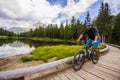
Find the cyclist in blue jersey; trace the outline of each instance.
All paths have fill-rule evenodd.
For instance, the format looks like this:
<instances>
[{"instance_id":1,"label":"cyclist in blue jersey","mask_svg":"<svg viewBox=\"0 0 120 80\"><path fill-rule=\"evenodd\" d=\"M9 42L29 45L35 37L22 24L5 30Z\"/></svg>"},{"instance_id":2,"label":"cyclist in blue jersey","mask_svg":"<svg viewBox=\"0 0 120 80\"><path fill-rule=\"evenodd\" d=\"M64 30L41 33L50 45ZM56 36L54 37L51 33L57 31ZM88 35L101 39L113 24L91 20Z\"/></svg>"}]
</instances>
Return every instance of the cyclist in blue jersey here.
<instances>
[{"instance_id":1,"label":"cyclist in blue jersey","mask_svg":"<svg viewBox=\"0 0 120 80\"><path fill-rule=\"evenodd\" d=\"M91 44L94 49L94 50L96 53L97 58L99 55L98 45L100 44L100 36L98 31L97 28L93 27L93 23L92 22L88 22L86 25L87 29L83 32L77 40L78 42L87 34L89 38L86 44L86 45Z\"/></svg>"}]
</instances>

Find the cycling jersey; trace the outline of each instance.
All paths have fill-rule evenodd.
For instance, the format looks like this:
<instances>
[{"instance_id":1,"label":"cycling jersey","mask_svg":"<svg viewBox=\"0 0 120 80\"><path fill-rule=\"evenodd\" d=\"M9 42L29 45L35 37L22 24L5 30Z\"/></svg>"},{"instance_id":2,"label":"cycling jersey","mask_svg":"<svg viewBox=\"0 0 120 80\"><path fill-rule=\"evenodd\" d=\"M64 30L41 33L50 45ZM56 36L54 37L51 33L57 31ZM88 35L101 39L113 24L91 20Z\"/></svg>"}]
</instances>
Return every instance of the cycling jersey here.
<instances>
[{"instance_id":1,"label":"cycling jersey","mask_svg":"<svg viewBox=\"0 0 120 80\"><path fill-rule=\"evenodd\" d=\"M88 30L87 28L82 34L85 36L86 34L90 37L88 38L94 40L95 39L95 35L96 37L97 35L100 40L100 36L98 31L97 28L94 27Z\"/></svg>"}]
</instances>

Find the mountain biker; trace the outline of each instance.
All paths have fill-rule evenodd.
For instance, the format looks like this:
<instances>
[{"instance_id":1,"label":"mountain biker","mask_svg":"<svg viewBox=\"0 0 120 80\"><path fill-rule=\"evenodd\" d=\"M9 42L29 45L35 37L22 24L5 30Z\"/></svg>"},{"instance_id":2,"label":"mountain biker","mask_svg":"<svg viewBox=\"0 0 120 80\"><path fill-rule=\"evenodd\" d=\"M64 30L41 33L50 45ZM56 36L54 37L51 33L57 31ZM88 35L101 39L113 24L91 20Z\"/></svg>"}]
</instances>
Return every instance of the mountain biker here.
<instances>
[{"instance_id":1,"label":"mountain biker","mask_svg":"<svg viewBox=\"0 0 120 80\"><path fill-rule=\"evenodd\" d=\"M77 40L78 42L87 34L89 38L86 44L87 45L91 44L96 54L96 57L100 56L99 55L98 46L100 43L100 36L98 31L97 28L93 27L93 23L92 22L88 22L86 25L87 29L81 34Z\"/></svg>"}]
</instances>

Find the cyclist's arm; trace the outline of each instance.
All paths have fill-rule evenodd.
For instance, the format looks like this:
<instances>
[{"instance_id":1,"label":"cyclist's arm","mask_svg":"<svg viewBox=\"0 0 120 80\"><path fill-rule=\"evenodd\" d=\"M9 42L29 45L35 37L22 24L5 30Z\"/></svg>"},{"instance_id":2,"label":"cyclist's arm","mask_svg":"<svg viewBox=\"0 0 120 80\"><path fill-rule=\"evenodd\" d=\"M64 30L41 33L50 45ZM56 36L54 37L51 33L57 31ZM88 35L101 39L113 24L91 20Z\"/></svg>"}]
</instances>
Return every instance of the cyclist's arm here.
<instances>
[{"instance_id":1,"label":"cyclist's arm","mask_svg":"<svg viewBox=\"0 0 120 80\"><path fill-rule=\"evenodd\" d=\"M78 42L84 37L87 32L87 30L85 30L79 37L77 40Z\"/></svg>"},{"instance_id":2,"label":"cyclist's arm","mask_svg":"<svg viewBox=\"0 0 120 80\"><path fill-rule=\"evenodd\" d=\"M99 36L95 36L95 38L93 42L91 43L93 44L97 43L98 37Z\"/></svg>"},{"instance_id":3,"label":"cyclist's arm","mask_svg":"<svg viewBox=\"0 0 120 80\"><path fill-rule=\"evenodd\" d=\"M78 39L77 41L80 41L84 36L85 35L81 34Z\"/></svg>"},{"instance_id":4,"label":"cyclist's arm","mask_svg":"<svg viewBox=\"0 0 120 80\"><path fill-rule=\"evenodd\" d=\"M97 42L98 38L98 32L96 28L95 29L95 34L94 32L95 38L93 42L93 44Z\"/></svg>"},{"instance_id":5,"label":"cyclist's arm","mask_svg":"<svg viewBox=\"0 0 120 80\"><path fill-rule=\"evenodd\" d=\"M98 39L98 36L95 36L94 42L95 41L99 40Z\"/></svg>"}]
</instances>

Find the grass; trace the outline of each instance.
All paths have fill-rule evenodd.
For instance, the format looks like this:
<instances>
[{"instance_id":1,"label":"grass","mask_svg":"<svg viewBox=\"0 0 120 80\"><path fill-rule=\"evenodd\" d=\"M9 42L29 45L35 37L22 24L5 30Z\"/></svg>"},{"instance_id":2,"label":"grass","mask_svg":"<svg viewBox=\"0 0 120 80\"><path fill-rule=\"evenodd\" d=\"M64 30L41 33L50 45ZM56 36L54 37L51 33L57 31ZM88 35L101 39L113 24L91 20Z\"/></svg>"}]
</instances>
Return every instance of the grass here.
<instances>
[{"instance_id":1,"label":"grass","mask_svg":"<svg viewBox=\"0 0 120 80\"><path fill-rule=\"evenodd\" d=\"M34 37L32 38L28 38L28 39L40 41L51 42L64 42L62 43L66 42L71 43L75 43L76 45L76 40L67 40L54 38L52 38L54 39L45 37L41 38Z\"/></svg>"},{"instance_id":2,"label":"grass","mask_svg":"<svg viewBox=\"0 0 120 80\"><path fill-rule=\"evenodd\" d=\"M7 36L0 36L0 38L5 39L3 38L7 38Z\"/></svg>"},{"instance_id":3,"label":"grass","mask_svg":"<svg viewBox=\"0 0 120 80\"><path fill-rule=\"evenodd\" d=\"M40 60L44 61L42 62L47 62L49 58L50 59L54 57L58 57L56 58L59 59L66 58L72 56L78 51L82 48L83 48L83 46L75 45L70 46L68 45L59 45L55 46L46 46L40 47L36 49L31 53L33 56L27 57L29 56L25 56L20 59L24 62L35 60L35 61ZM99 49L102 49L106 47L102 45L99 45Z\"/></svg>"},{"instance_id":4,"label":"grass","mask_svg":"<svg viewBox=\"0 0 120 80\"><path fill-rule=\"evenodd\" d=\"M47 41L64 41L60 39L58 39L46 38L40 38L35 37L31 38L28 38L34 40Z\"/></svg>"}]
</instances>

